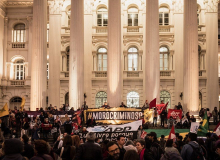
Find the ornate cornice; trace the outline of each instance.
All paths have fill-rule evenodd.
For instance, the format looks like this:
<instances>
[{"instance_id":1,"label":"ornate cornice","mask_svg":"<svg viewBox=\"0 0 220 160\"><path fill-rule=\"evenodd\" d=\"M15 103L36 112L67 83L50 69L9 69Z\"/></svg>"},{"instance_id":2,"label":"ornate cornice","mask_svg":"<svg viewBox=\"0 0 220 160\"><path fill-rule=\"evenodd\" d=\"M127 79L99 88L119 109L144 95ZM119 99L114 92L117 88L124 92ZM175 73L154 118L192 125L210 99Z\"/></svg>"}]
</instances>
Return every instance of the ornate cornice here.
<instances>
[{"instance_id":1,"label":"ornate cornice","mask_svg":"<svg viewBox=\"0 0 220 160\"><path fill-rule=\"evenodd\" d=\"M49 9L49 13L52 14L61 14L63 3L63 1L59 1L55 0L53 1L48 1Z\"/></svg>"},{"instance_id":2,"label":"ornate cornice","mask_svg":"<svg viewBox=\"0 0 220 160\"><path fill-rule=\"evenodd\" d=\"M29 6L33 6L33 2L15 2L17 1L9 2L5 1L4 4L6 7L14 7L27 6L28 7Z\"/></svg>"},{"instance_id":3,"label":"ornate cornice","mask_svg":"<svg viewBox=\"0 0 220 160\"><path fill-rule=\"evenodd\" d=\"M204 0L205 8L206 8L206 12L218 12L218 6L219 0Z\"/></svg>"},{"instance_id":4,"label":"ornate cornice","mask_svg":"<svg viewBox=\"0 0 220 160\"><path fill-rule=\"evenodd\" d=\"M183 8L184 10L183 6L184 8L183 4L183 0L172 0L173 7L174 13L183 13Z\"/></svg>"}]
</instances>

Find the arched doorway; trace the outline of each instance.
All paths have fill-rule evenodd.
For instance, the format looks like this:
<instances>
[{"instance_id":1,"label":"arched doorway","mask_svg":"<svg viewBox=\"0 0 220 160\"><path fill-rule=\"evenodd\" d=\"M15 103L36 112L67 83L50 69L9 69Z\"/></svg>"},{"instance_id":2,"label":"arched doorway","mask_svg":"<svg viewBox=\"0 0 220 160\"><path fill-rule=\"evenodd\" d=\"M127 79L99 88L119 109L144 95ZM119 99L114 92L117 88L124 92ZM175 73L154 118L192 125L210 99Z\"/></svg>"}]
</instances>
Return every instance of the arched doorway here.
<instances>
[{"instance_id":1,"label":"arched doorway","mask_svg":"<svg viewBox=\"0 0 220 160\"><path fill-rule=\"evenodd\" d=\"M22 98L17 96L12 98L11 97L10 104L9 108L11 109L14 109L14 107L17 107L17 109L21 109L20 108L22 100Z\"/></svg>"}]
</instances>

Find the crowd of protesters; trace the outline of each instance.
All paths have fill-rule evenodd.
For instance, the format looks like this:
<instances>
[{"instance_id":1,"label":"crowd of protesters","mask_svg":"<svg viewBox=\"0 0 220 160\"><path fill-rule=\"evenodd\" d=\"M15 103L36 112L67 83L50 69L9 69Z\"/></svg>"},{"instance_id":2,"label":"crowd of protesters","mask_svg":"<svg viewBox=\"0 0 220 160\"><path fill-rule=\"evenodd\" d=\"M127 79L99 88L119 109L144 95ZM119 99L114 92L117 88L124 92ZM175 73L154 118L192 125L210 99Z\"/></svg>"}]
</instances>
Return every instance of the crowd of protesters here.
<instances>
[{"instance_id":1,"label":"crowd of protesters","mask_svg":"<svg viewBox=\"0 0 220 160\"><path fill-rule=\"evenodd\" d=\"M66 113L63 118L57 114L58 110L50 105L45 111L41 108L39 111L40 115L34 118L29 117L27 112L15 109L10 111L10 116L0 120L0 160L65 160L172 160L194 160L198 159L215 160L220 160L220 138L215 134L207 133L206 138L202 139L198 138L195 133L190 133L183 137L176 133L176 138L167 140L164 135L158 138L156 132L151 132L146 135L146 137L142 137L143 127L145 125L139 127L137 139L133 139L133 137L126 137L120 134L115 141L111 141L104 137L100 139L96 137L96 133L88 132L86 129L87 126L93 126L97 124L93 118L83 123L83 110L88 108L86 101L80 110L75 111L67 105L62 106L62 110ZM180 121L171 118L166 120L167 114L165 110L163 110L160 116L164 116L164 124L161 120L161 126L171 124L177 127L179 122L183 127L186 123L188 128L191 122L196 122L194 116L190 116L188 111ZM51 134L53 138L53 145L48 144L48 138ZM204 116L205 109L201 109L200 116ZM85 134L85 138L80 138L79 132ZM182 110L181 104L179 104L176 109ZM206 109L208 115L212 116L208 109ZM213 112L218 112L216 107ZM9 139L4 139L9 136Z\"/></svg>"},{"instance_id":2,"label":"crowd of protesters","mask_svg":"<svg viewBox=\"0 0 220 160\"><path fill-rule=\"evenodd\" d=\"M132 137L127 138L120 134L115 141L110 141L104 138L100 139L96 138L96 134L92 132L88 132L86 135L86 142L80 141L79 135L75 134L69 135L68 133L62 134L58 137L53 147L49 145L46 141L42 140L36 140L31 142L29 138L25 133L20 139L16 138L13 138L6 140L1 144L0 148L0 159L7 160L78 160L220 160L220 142L219 137L214 134L208 133L206 140L197 138L197 134L193 133L189 133L183 140L183 137L176 133L176 139L171 139L165 140L163 135L158 139L156 132L151 132L143 139L132 139Z\"/></svg>"}]
</instances>

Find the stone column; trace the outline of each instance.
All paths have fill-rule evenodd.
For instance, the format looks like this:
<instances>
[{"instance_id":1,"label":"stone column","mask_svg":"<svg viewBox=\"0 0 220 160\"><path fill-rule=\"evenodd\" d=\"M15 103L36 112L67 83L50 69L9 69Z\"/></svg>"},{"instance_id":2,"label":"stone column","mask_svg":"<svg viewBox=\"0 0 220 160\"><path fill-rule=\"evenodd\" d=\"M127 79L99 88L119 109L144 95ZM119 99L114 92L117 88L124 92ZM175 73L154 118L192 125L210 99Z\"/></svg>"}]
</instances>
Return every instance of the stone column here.
<instances>
[{"instance_id":1,"label":"stone column","mask_svg":"<svg viewBox=\"0 0 220 160\"><path fill-rule=\"evenodd\" d=\"M146 37L145 46L145 64L144 75L145 79L144 84L145 84L144 93L145 93L143 98L148 100L149 101L154 100L152 99L157 98L157 101L159 104L160 100L160 96L159 98L160 92L160 72L159 67L160 63L159 58L159 23L158 19L159 15L159 7L158 0L146 0L146 24L145 39Z\"/></svg>"},{"instance_id":2,"label":"stone column","mask_svg":"<svg viewBox=\"0 0 220 160\"><path fill-rule=\"evenodd\" d=\"M49 14L50 12L49 20L49 24L50 28L49 29L49 70L50 68L49 75L49 83L48 92L49 104L51 104L54 106L60 106L60 68L61 48L61 10L62 4L63 2L56 0L54 1L49 1Z\"/></svg>"},{"instance_id":3,"label":"stone column","mask_svg":"<svg viewBox=\"0 0 220 160\"><path fill-rule=\"evenodd\" d=\"M183 103L184 109L187 109L187 111L198 111L199 103L199 83L198 56L198 34L197 13L197 1L193 0L184 0L184 46L183 44L184 50L183 62L184 72L184 82Z\"/></svg>"},{"instance_id":4,"label":"stone column","mask_svg":"<svg viewBox=\"0 0 220 160\"><path fill-rule=\"evenodd\" d=\"M107 78L107 100L110 106L112 107L116 107L120 105L122 98L122 83L121 62L121 13L121 0L109 0L108 3L108 53L108 57Z\"/></svg>"},{"instance_id":5,"label":"stone column","mask_svg":"<svg viewBox=\"0 0 220 160\"><path fill-rule=\"evenodd\" d=\"M174 45L175 51L174 55L175 61L175 102L176 106L180 101L182 104L183 100L180 96L182 92L183 94L183 8L183 0L173 0L173 4L174 22L174 40Z\"/></svg>"},{"instance_id":6,"label":"stone column","mask_svg":"<svg viewBox=\"0 0 220 160\"><path fill-rule=\"evenodd\" d=\"M47 74L46 66L47 58L47 40L46 42L47 36L47 1L43 0L34 0L33 5L33 26L32 43L33 41L32 48L32 56L31 77L31 111L35 111L37 107L38 108L42 107L46 108L46 90L47 82L46 84Z\"/></svg>"},{"instance_id":7,"label":"stone column","mask_svg":"<svg viewBox=\"0 0 220 160\"><path fill-rule=\"evenodd\" d=\"M3 62L4 56L3 44L4 40L4 21L5 13L0 7L0 43L1 41L0 46L0 84L1 86L1 82L3 77L4 67L4 62L3 64L4 60Z\"/></svg>"},{"instance_id":8,"label":"stone column","mask_svg":"<svg viewBox=\"0 0 220 160\"><path fill-rule=\"evenodd\" d=\"M219 95L219 91L218 72L218 4L219 0L207 0L205 1L206 13L205 12L206 19L205 17L206 23L206 56L206 61L207 77L207 81L206 85L207 91L207 107L209 107L211 111L213 110L215 106L218 107L219 105L219 101L218 99Z\"/></svg>"},{"instance_id":9,"label":"stone column","mask_svg":"<svg viewBox=\"0 0 220 160\"><path fill-rule=\"evenodd\" d=\"M74 107L74 109L78 109L83 104L84 96L84 0L71 0L71 12L70 33L70 45L69 66L69 105L70 107Z\"/></svg>"},{"instance_id":10,"label":"stone column","mask_svg":"<svg viewBox=\"0 0 220 160\"><path fill-rule=\"evenodd\" d=\"M27 17L27 19L29 23L29 29L28 33L29 31L28 36L29 36L28 39L28 66L29 64L28 68L29 68L28 72L28 76L26 80L28 79L29 81L31 77L31 66L32 62L31 64L32 56L31 58L32 54L32 41L33 27L33 23L32 25L33 21L33 17L29 17L31 16Z\"/></svg>"},{"instance_id":11,"label":"stone column","mask_svg":"<svg viewBox=\"0 0 220 160\"><path fill-rule=\"evenodd\" d=\"M7 48L8 44L7 45L8 41L8 37L7 39L8 33L8 17L5 17L4 20L4 45L3 50L4 48L3 53L4 53L3 56L3 80L4 78L6 81L7 77L6 74L7 76L7 69L6 65L7 59L7 52L8 46Z\"/></svg>"}]
</instances>

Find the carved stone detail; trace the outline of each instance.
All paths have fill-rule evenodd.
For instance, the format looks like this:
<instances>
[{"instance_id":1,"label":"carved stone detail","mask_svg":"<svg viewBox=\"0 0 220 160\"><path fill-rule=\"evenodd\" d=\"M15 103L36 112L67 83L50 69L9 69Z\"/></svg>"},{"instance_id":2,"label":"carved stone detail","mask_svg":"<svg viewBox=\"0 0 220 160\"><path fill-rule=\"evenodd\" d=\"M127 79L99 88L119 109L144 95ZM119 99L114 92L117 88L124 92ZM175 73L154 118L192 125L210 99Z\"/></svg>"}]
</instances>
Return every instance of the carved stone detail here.
<instances>
[{"instance_id":1,"label":"carved stone detail","mask_svg":"<svg viewBox=\"0 0 220 160\"><path fill-rule=\"evenodd\" d=\"M4 26L8 26L8 17L5 17L4 20Z\"/></svg>"},{"instance_id":2,"label":"carved stone detail","mask_svg":"<svg viewBox=\"0 0 220 160\"><path fill-rule=\"evenodd\" d=\"M204 0L205 8L206 8L206 12L218 12L218 6L219 0Z\"/></svg>"},{"instance_id":3,"label":"carved stone detail","mask_svg":"<svg viewBox=\"0 0 220 160\"><path fill-rule=\"evenodd\" d=\"M92 14L92 7L94 6L94 2L90 0L86 1L84 1L84 14Z\"/></svg>"},{"instance_id":4,"label":"carved stone detail","mask_svg":"<svg viewBox=\"0 0 220 160\"><path fill-rule=\"evenodd\" d=\"M49 8L49 13L52 14L61 14L63 3L62 1L58 1L54 0L56 1L50 1L48 2Z\"/></svg>"},{"instance_id":5,"label":"carved stone detail","mask_svg":"<svg viewBox=\"0 0 220 160\"><path fill-rule=\"evenodd\" d=\"M183 0L172 0L173 8L174 9L174 13L183 13L184 6L183 5Z\"/></svg>"}]
</instances>

